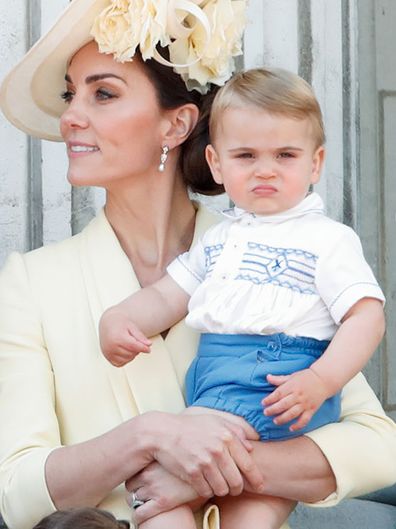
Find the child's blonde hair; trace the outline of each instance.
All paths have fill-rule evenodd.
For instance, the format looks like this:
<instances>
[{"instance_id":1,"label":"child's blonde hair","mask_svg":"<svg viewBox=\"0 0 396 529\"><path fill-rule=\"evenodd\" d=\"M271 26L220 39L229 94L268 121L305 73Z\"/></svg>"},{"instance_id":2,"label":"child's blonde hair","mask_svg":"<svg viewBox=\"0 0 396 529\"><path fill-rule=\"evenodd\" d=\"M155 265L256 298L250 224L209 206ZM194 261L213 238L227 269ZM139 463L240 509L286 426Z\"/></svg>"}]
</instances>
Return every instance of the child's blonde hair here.
<instances>
[{"instance_id":1,"label":"child's blonde hair","mask_svg":"<svg viewBox=\"0 0 396 529\"><path fill-rule=\"evenodd\" d=\"M209 125L210 129L210 135L213 141L222 115L226 109L239 107L247 104L273 114L299 119L309 119L312 125L312 130L316 148L325 143L325 135L321 110L318 102L310 85L298 75L286 70L274 68L257 68L238 73L218 91L212 105Z\"/></svg>"}]
</instances>

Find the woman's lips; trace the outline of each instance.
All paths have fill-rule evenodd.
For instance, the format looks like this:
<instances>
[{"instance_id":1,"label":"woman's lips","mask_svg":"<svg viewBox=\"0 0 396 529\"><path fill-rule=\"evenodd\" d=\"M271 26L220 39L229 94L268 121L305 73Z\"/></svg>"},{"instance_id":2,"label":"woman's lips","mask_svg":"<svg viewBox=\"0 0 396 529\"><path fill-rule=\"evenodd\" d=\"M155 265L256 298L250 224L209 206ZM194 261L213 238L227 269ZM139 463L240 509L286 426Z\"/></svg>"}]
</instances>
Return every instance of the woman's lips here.
<instances>
[{"instance_id":1,"label":"woman's lips","mask_svg":"<svg viewBox=\"0 0 396 529\"><path fill-rule=\"evenodd\" d=\"M85 156L99 152L99 148L97 147L98 146L81 143L74 142L68 144L68 155L73 158L78 157Z\"/></svg>"}]
</instances>

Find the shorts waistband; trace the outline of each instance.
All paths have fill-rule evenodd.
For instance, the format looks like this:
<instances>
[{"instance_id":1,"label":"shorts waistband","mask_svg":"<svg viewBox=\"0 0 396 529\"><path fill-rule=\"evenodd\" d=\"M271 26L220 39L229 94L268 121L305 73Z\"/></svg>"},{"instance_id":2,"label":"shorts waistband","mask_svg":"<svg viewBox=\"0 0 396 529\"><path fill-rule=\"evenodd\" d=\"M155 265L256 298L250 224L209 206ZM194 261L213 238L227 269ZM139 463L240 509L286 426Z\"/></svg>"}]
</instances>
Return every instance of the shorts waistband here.
<instances>
[{"instance_id":1,"label":"shorts waistband","mask_svg":"<svg viewBox=\"0 0 396 529\"><path fill-rule=\"evenodd\" d=\"M227 348L227 354L230 354L230 349L234 351L236 356L239 356L246 347L252 348L265 349L274 353L282 351L291 353L297 350L303 350L312 355L317 357L321 356L330 343L330 340L319 340L309 337L296 337L290 336L284 333L277 333L269 335L241 334L225 334L205 333L201 335L200 341L199 354L204 356L213 354L213 349L222 348Z\"/></svg>"}]
</instances>

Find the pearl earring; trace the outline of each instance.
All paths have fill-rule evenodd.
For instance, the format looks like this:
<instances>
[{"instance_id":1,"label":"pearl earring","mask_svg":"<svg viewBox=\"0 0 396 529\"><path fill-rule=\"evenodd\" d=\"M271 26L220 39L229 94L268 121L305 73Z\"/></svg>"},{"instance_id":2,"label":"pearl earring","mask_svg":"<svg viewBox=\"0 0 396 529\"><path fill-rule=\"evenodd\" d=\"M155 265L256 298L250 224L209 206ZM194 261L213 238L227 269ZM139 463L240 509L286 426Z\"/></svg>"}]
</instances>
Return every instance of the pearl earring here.
<instances>
[{"instance_id":1,"label":"pearl earring","mask_svg":"<svg viewBox=\"0 0 396 529\"><path fill-rule=\"evenodd\" d=\"M165 168L165 166L168 156L169 151L169 147L166 145L162 147L162 151L160 159L160 164L158 168L159 172L164 172Z\"/></svg>"}]
</instances>

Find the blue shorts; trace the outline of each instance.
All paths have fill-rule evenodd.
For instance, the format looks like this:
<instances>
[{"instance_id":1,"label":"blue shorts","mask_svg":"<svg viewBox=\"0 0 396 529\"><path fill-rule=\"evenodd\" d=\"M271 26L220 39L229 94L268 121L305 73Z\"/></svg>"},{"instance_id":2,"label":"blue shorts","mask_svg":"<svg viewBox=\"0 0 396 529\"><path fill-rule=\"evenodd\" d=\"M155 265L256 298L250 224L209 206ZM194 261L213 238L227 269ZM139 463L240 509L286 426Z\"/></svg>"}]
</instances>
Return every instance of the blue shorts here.
<instances>
[{"instance_id":1,"label":"blue shorts","mask_svg":"<svg viewBox=\"0 0 396 529\"><path fill-rule=\"evenodd\" d=\"M329 344L327 340L320 341L312 338L293 337L281 333L266 336L258 335L236 335L202 334L197 355L187 373L186 383L187 389L187 405L192 406L201 406L228 412L242 417L253 426L263 440L278 440L296 437L331 422L338 421L340 414L340 393L325 401L306 427L296 432L291 432L289 428L293 421L283 425L274 425L273 418L264 415L261 400L272 392L276 387L268 383L266 378L267 374L284 375L308 368L315 360L321 356Z\"/></svg>"}]
</instances>

